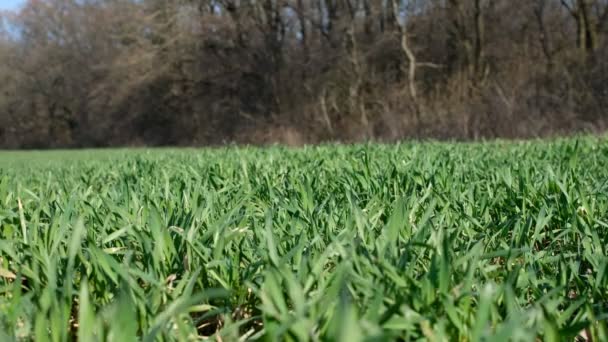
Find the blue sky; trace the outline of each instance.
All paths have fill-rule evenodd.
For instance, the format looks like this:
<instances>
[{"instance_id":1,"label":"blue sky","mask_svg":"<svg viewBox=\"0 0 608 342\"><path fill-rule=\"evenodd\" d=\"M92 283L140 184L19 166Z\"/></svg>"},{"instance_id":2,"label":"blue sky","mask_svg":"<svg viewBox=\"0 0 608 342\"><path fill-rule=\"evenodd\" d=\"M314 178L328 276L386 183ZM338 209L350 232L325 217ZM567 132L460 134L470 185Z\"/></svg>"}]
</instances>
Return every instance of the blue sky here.
<instances>
[{"instance_id":1,"label":"blue sky","mask_svg":"<svg viewBox=\"0 0 608 342\"><path fill-rule=\"evenodd\" d=\"M0 0L0 10L10 9L8 10L10 10L18 8L21 5L26 1L24 0Z\"/></svg>"}]
</instances>

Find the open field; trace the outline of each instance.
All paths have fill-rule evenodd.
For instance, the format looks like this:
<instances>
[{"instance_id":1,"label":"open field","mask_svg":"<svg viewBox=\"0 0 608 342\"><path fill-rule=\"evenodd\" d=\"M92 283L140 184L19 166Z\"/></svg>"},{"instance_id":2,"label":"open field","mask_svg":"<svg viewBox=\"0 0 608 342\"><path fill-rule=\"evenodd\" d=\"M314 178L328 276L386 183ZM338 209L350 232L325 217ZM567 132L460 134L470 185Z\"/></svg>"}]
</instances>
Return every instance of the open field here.
<instances>
[{"instance_id":1,"label":"open field","mask_svg":"<svg viewBox=\"0 0 608 342\"><path fill-rule=\"evenodd\" d=\"M229 342L248 339L281 340L381 341L385 340L490 341L552 341L590 338L608 341L608 143L601 137L540 142L467 144L430 143L391 145L326 146L300 149L270 148L266 149L61 151L55 152L0 152L0 340L82 341L177 340L215 339Z\"/></svg>"}]
</instances>

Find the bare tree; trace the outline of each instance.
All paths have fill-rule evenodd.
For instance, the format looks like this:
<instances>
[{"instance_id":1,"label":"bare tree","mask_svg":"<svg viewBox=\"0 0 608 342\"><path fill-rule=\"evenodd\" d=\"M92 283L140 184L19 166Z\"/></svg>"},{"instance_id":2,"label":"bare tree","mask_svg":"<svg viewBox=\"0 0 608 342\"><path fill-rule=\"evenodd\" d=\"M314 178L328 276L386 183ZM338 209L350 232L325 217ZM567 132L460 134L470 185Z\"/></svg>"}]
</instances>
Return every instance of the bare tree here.
<instances>
[{"instance_id":1,"label":"bare tree","mask_svg":"<svg viewBox=\"0 0 608 342\"><path fill-rule=\"evenodd\" d=\"M415 136L462 138L532 136L606 127L603 110L608 103L606 92L608 62L601 58L607 53L608 5L607 0L280 0L94 0L41 0L28 2L18 14L3 13L0 44L0 145L16 147L94 146L134 144L160 145L217 144L229 141L246 142L393 139Z\"/></svg>"},{"instance_id":2,"label":"bare tree","mask_svg":"<svg viewBox=\"0 0 608 342\"><path fill-rule=\"evenodd\" d=\"M584 58L594 53L598 46L598 42L599 32L608 19L608 4L603 1L595 0L560 0L562 5L565 7L575 21L577 30L577 44L580 50L581 54Z\"/></svg>"}]
</instances>

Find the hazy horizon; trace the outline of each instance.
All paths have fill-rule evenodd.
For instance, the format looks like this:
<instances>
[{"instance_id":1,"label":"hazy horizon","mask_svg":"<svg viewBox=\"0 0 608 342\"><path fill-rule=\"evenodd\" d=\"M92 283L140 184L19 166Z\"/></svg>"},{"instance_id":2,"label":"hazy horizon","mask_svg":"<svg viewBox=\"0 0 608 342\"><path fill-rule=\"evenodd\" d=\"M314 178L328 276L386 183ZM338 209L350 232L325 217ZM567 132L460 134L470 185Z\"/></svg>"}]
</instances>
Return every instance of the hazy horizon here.
<instances>
[{"instance_id":1,"label":"hazy horizon","mask_svg":"<svg viewBox=\"0 0 608 342\"><path fill-rule=\"evenodd\" d=\"M20 6L26 1L23 0L0 0L0 10L12 10L16 9Z\"/></svg>"}]
</instances>

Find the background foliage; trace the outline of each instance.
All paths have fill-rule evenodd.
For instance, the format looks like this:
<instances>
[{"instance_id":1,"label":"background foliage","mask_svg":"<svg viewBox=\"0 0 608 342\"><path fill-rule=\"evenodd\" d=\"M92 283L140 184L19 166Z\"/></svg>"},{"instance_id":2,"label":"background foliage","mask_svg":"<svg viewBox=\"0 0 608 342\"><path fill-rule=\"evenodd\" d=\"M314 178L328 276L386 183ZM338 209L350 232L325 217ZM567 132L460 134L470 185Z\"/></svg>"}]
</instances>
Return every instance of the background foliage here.
<instances>
[{"instance_id":1,"label":"background foliage","mask_svg":"<svg viewBox=\"0 0 608 342\"><path fill-rule=\"evenodd\" d=\"M0 146L12 148L75 147L141 145L193 145L280 142L293 145L331 141L396 140L409 137L472 139L500 137L511 138L547 136L583 131L596 133L606 128L608 69L608 0L161 0L29 0L19 12L0 14Z\"/></svg>"}]
</instances>

